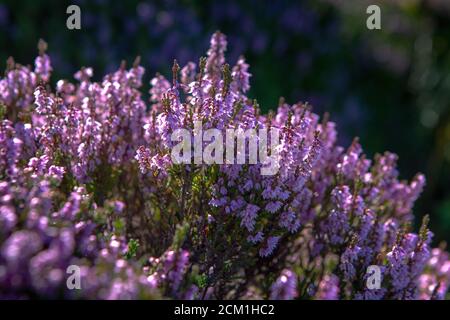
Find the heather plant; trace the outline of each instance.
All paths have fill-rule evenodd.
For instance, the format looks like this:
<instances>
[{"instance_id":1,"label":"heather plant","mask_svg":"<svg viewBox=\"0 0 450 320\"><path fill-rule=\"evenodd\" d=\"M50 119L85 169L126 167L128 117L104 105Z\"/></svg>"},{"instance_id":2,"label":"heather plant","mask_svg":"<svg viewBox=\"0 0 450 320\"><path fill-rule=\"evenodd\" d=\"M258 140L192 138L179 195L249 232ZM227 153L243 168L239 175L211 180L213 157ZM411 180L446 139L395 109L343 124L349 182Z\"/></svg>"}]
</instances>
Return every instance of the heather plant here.
<instances>
[{"instance_id":1,"label":"heather plant","mask_svg":"<svg viewBox=\"0 0 450 320\"><path fill-rule=\"evenodd\" d=\"M336 125L326 115L320 118L307 103L288 104L281 98L276 112L262 114L257 101L248 97L250 77L249 67L242 56L232 68L225 60L226 36L216 31L206 56L181 68L177 62L173 63L171 81L158 73L151 81L150 102L145 102L140 91L144 70L138 57L129 69L124 61L117 71L107 75L99 82L91 81L93 69L83 68L75 74L76 84L60 79L53 90L49 83L52 69L45 42L41 41L34 69L22 66L9 59L5 77L0 80L1 125L0 130L0 298L89 298L112 299L162 298L191 299L444 299L450 282L450 261L444 247L431 249L432 234L426 217L418 233L414 233L412 209L425 184L425 177L419 173L410 181L399 180L395 154L387 152L367 159L357 138L347 149L337 145ZM279 143L266 151L276 158L279 170L269 175L262 174L265 163L209 162L204 159L205 153L225 159L225 149L210 147L214 137L198 139L207 129L216 129L215 139L226 136L227 128L243 134L247 129L279 130ZM204 153L188 152L190 162L173 162L173 152L178 142L177 129L190 130L193 144L199 141ZM69 289L66 268L76 265L81 269L81 289ZM380 288L367 287L368 267L376 265L380 271ZM256 144L267 146L267 142L258 137Z\"/></svg>"}]
</instances>

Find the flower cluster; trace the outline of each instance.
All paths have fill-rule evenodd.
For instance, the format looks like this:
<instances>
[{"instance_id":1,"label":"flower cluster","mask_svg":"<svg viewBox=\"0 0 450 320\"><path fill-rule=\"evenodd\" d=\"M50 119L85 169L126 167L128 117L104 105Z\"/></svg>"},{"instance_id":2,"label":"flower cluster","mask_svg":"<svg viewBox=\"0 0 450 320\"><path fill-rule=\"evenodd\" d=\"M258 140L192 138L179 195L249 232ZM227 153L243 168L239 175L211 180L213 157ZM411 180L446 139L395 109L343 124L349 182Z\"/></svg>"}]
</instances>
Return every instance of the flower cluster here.
<instances>
[{"instance_id":1,"label":"flower cluster","mask_svg":"<svg viewBox=\"0 0 450 320\"><path fill-rule=\"evenodd\" d=\"M0 252L0 297L4 299L47 298L100 298L104 299L133 298L144 296L151 297L157 295L141 272L139 267L124 258L127 248L122 238L107 234L95 220L95 205L83 187L76 187L66 198L62 198L58 189L59 183L52 175L50 172L37 175L29 174L20 177L21 182L4 181L0 182L0 239L1 243ZM80 274L80 290L71 290L67 283L69 266L77 266ZM120 214L111 203L100 214Z\"/></svg>"},{"instance_id":2,"label":"flower cluster","mask_svg":"<svg viewBox=\"0 0 450 320\"><path fill-rule=\"evenodd\" d=\"M226 37L218 31L212 37L207 56L182 68L174 61L171 82L158 73L151 81L150 102L146 104L140 91L144 70L138 57L129 70L124 62L116 72L107 75L99 82L91 81L93 69L83 68L75 74L76 84L60 79L53 93L50 84L52 68L45 42L41 41L34 71L10 61L4 78L0 80L0 298L94 298L109 299L170 297L181 299L233 298L314 299L444 299L450 282L449 258L444 248L431 249L432 233L428 230L426 217L418 234L412 231L413 207L425 184L423 175L418 174L410 182L399 180L394 153L386 153L367 160L357 138L347 150L338 145L335 124L326 117L320 118L307 103L287 104L282 98L275 113L261 114L257 101L248 98L250 72L243 56L231 67L225 63ZM227 128L244 135L247 130L278 129L279 143L271 136L265 144L259 135L256 141L258 147L271 145L267 153L276 160L277 170L273 175L262 175L266 162L254 162L249 155L235 153L246 162L209 163L194 150L190 163L176 163L171 156L175 144L172 136L178 128L192 132L192 143L204 130L215 129L225 137ZM75 290L67 284L69 266L80 267L81 288ZM378 289L367 286L369 265L380 269ZM212 149L201 139L203 148L224 159L226 150ZM244 144L251 145L250 137L245 137Z\"/></svg>"}]
</instances>

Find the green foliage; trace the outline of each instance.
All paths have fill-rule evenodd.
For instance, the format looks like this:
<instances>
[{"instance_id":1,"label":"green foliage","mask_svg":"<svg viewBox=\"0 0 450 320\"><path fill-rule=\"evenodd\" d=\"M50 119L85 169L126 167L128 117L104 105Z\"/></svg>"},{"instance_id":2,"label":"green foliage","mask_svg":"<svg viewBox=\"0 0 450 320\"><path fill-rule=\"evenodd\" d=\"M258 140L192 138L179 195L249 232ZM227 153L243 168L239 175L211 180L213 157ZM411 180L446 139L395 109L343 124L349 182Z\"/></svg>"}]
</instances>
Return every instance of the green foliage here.
<instances>
[{"instance_id":1,"label":"green foliage","mask_svg":"<svg viewBox=\"0 0 450 320\"><path fill-rule=\"evenodd\" d=\"M134 239L130 239L128 243L127 253L126 251L125 256L126 259L130 259L136 257L137 251L139 247L139 243L138 240Z\"/></svg>"}]
</instances>

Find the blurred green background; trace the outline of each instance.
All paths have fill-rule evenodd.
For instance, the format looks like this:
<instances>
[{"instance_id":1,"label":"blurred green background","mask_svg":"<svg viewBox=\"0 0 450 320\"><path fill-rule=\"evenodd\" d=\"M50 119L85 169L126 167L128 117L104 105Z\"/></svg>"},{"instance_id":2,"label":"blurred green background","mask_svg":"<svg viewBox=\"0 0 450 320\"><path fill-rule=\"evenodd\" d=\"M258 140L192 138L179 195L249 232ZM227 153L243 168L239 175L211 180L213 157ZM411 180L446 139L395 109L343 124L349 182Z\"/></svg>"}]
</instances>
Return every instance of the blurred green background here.
<instances>
[{"instance_id":1,"label":"blurred green background","mask_svg":"<svg viewBox=\"0 0 450 320\"><path fill-rule=\"evenodd\" d=\"M195 61L206 52L211 34L218 29L228 36L228 61L233 64L242 53L248 61L253 75L251 96L257 99L264 110L275 109L280 96L284 96L288 102L308 101L317 113L331 112L331 120L337 122L341 143L347 147L354 136L358 136L368 155L388 150L399 154L400 177L409 179L419 170L427 175L427 188L414 209L418 217L427 213L431 215L431 227L436 235L435 242L450 239L450 0L383 0L250 1L189 1L177 0L155 1L106 1L102 0L70 1L30 0L0 2L0 62L12 55L21 64L32 64L37 51L36 47L39 37L48 42L54 70L52 81L62 78L72 79L72 75L82 66L94 66L94 80L99 80L104 73L116 69L123 58L131 64L136 55L141 55L148 81L156 71L168 75L174 57L182 64L190 60ZM66 7L76 3L81 9L81 30L67 30L66 25ZM366 7L376 3L381 9L381 30L367 30L366 25Z\"/></svg>"}]
</instances>

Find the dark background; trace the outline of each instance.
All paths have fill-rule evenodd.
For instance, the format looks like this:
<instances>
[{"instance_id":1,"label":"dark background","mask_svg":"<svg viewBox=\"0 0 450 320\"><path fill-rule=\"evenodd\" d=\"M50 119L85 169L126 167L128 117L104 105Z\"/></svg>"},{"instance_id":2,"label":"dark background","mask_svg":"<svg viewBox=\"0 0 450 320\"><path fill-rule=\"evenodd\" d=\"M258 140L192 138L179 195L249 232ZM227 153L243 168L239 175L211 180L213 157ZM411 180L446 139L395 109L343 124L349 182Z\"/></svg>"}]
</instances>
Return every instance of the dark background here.
<instances>
[{"instance_id":1,"label":"dark background","mask_svg":"<svg viewBox=\"0 0 450 320\"><path fill-rule=\"evenodd\" d=\"M431 215L431 227L436 235L435 242L450 239L450 0L392 0L240 1L189 1L177 0L155 1L108 1L100 0L58 1L10 0L0 2L0 61L5 62L9 55L21 64L33 64L39 38L47 40L54 70L52 78L53 84L60 78L72 79L75 72L82 66L94 66L94 79L99 81L104 73L115 70L123 59L130 63L140 54L146 71L146 91L150 78L157 72L169 75L174 57L182 65L205 54L212 33L218 29L228 36L228 60L232 65L242 53L250 64L252 90L249 96L257 98L263 110L275 109L280 96L284 96L289 103L308 101L317 113L331 112L331 120L337 122L341 144L347 147L354 136L358 136L368 156L387 150L398 153L400 176L408 180L419 170L427 175L427 188L414 209L417 218L427 213ZM367 30L366 25L366 7L371 4L380 5L382 30ZM66 7L75 3L81 7L81 30L67 30L66 25Z\"/></svg>"}]
</instances>

